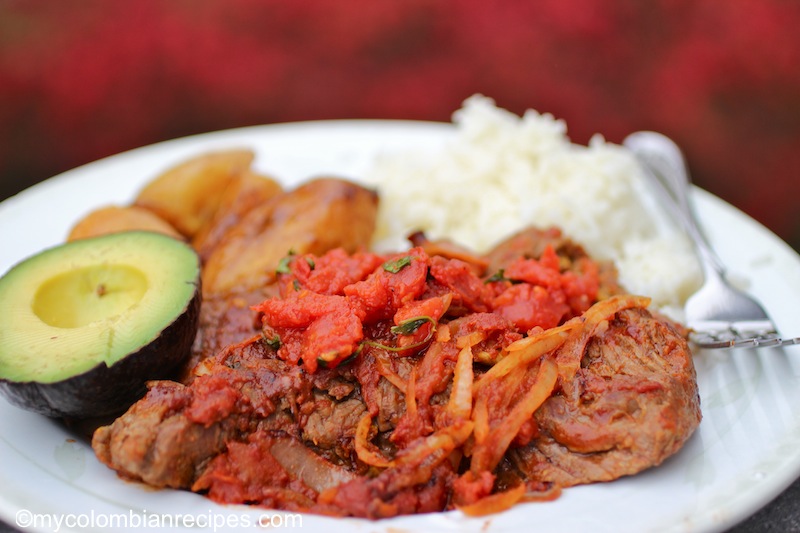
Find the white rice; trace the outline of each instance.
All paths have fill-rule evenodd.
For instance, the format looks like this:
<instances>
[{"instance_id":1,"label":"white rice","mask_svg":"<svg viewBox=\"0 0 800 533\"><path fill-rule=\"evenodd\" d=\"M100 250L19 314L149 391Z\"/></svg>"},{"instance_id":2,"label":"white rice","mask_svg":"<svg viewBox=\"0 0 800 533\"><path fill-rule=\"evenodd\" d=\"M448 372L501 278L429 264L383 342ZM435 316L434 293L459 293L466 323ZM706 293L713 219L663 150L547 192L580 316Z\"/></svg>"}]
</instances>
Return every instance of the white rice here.
<instances>
[{"instance_id":1,"label":"white rice","mask_svg":"<svg viewBox=\"0 0 800 533\"><path fill-rule=\"evenodd\" d=\"M383 154L364 178L379 188L381 196L376 247L384 250L408 247L404 237L416 230L423 230L429 238L447 238L483 253L499 241L527 226L558 226L596 258L615 261L623 284L632 293L651 296L653 304L675 317L687 297L698 288L703 277L690 244L653 200L631 155L623 147L609 143L597 134L586 147L569 140L565 122L529 109L522 117L496 107L492 99L475 95L454 113L455 136L440 149L424 152Z\"/></svg>"}]
</instances>

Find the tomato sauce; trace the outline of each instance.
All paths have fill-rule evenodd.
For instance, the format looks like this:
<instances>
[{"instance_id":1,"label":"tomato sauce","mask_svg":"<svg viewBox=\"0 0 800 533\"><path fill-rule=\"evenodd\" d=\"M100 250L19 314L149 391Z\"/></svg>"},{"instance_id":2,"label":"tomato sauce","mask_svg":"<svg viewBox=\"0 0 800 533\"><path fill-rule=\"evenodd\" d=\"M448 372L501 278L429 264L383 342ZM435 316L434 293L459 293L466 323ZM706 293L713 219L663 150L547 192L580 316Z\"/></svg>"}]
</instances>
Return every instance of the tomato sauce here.
<instances>
[{"instance_id":1,"label":"tomato sauce","mask_svg":"<svg viewBox=\"0 0 800 533\"><path fill-rule=\"evenodd\" d=\"M366 343L374 343L399 356L413 355L425 350L439 324L466 316L473 316L473 326L490 330L503 337L506 342L532 331L552 328L583 312L597 300L599 281L598 268L590 259L582 258L575 269L562 270L561 260L552 247L548 245L538 259L520 257L501 272L481 272L472 264L459 259L428 255L422 247L415 247L403 253L387 255L368 253L347 254L339 248L318 257L310 254L287 256L278 271L280 294L254 307L262 316L265 339L278 346L278 356L285 360L302 366L311 374L321 367L332 368L357 355ZM392 327L379 339L368 339L365 330L383 322L391 323ZM479 352L489 352L485 341Z\"/></svg>"}]
</instances>

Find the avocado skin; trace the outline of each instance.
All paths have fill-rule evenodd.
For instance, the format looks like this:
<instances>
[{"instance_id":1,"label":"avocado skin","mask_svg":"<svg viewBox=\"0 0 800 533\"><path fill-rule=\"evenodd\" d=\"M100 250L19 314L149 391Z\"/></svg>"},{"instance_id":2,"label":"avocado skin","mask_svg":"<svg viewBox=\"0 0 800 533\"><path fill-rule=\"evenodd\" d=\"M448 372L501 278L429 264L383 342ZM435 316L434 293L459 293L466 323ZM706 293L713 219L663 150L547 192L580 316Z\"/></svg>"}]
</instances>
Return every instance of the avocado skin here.
<instances>
[{"instance_id":1,"label":"avocado skin","mask_svg":"<svg viewBox=\"0 0 800 533\"><path fill-rule=\"evenodd\" d=\"M146 393L148 380L173 379L183 364L189 359L198 329L201 303L201 290L199 280L194 295L185 309L153 340L109 367L104 362L83 373L53 383L27 382L18 382L0 379L0 393L13 405L53 418L78 419L97 418L121 414Z\"/></svg>"}]
</instances>

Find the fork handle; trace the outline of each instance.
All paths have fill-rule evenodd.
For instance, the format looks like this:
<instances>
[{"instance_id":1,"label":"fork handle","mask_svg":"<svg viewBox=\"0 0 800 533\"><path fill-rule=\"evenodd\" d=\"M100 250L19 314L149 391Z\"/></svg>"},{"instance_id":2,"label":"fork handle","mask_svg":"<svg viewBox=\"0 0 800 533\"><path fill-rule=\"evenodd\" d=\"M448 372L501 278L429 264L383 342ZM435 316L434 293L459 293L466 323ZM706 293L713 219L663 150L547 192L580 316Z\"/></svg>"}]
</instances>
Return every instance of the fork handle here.
<instances>
[{"instance_id":1,"label":"fork handle","mask_svg":"<svg viewBox=\"0 0 800 533\"><path fill-rule=\"evenodd\" d=\"M655 184L654 189L659 192L665 204L684 227L692 240L702 260L706 276L713 276L721 279L725 279L725 269L722 262L716 254L699 227L689 196L691 181L684 157L680 149L670 138L656 132L642 131L631 134L623 141L623 145L630 149L642 166L645 176Z\"/></svg>"}]
</instances>

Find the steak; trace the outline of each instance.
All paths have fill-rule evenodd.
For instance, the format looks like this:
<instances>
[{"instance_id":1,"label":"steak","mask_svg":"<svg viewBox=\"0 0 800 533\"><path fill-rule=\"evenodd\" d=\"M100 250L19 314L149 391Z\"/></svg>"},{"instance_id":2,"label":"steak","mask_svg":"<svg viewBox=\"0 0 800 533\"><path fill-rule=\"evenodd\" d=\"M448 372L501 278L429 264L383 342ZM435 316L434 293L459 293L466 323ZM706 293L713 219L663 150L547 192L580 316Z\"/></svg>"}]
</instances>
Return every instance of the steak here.
<instances>
[{"instance_id":1,"label":"steak","mask_svg":"<svg viewBox=\"0 0 800 533\"><path fill-rule=\"evenodd\" d=\"M188 488L207 461L225 448L225 432L220 424L214 424L208 427L192 422L183 411L190 402L190 393L186 387L178 383L163 381L151 385L149 393L111 425L102 427L95 431L92 445L99 459L105 464L126 478L142 481L154 487Z\"/></svg>"},{"instance_id":2,"label":"steak","mask_svg":"<svg viewBox=\"0 0 800 533\"><path fill-rule=\"evenodd\" d=\"M666 320L655 317L642 308L621 311L609 324L607 329L590 340L573 380L561 383L560 390L544 403L535 415L541 434L526 446L512 450L510 456L516 467L527 477L566 486L611 480L636 473L661 463L681 447L700 422L701 412L695 372L688 345L677 329Z\"/></svg>"},{"instance_id":3,"label":"steak","mask_svg":"<svg viewBox=\"0 0 800 533\"><path fill-rule=\"evenodd\" d=\"M267 431L280 433L297 439L332 463L356 469L353 441L356 426L368 408L360 396L360 387L348 368L324 370L312 375L276 357L273 349L260 339L251 339L229 347L215 357L207 359L198 367L202 372L187 385L170 381L155 381L148 384L148 393L114 422L95 431L92 444L99 459L124 477L144 482L155 487L190 488L213 457L224 453L231 443L246 441L251 434ZM386 395L381 403L387 419L397 419L404 407L402 394L393 405ZM392 388L378 375L375 380L381 390Z\"/></svg>"},{"instance_id":4,"label":"steak","mask_svg":"<svg viewBox=\"0 0 800 533\"><path fill-rule=\"evenodd\" d=\"M580 247L563 238L558 230L530 230L512 237L487 256L486 267L449 246L443 250L458 257L426 256L424 250L388 261L372 256L365 259L376 268L360 269L357 256L295 256L276 285L257 291L215 296L205 302L193 367L180 382L152 381L147 395L113 423L96 431L92 445L99 459L122 476L156 486L200 491L222 503L249 503L285 509L376 518L468 505L520 483L527 492L616 479L658 465L681 448L700 423L699 397L691 352L680 327L646 309L648 299L622 294L611 265L596 267ZM541 293L549 283L563 300L541 304L565 310L558 329L527 324L538 315L519 295ZM344 289L335 294L316 293L308 287L319 279L340 279L342 264L350 267ZM251 305L267 295L271 305L254 307L263 315L263 330ZM542 339L551 344L535 357L524 353ZM320 346L357 346L352 353L320 350ZM355 335L346 344L327 343L343 332ZM339 312L353 316L339 323L329 318Z\"/></svg>"}]
</instances>

